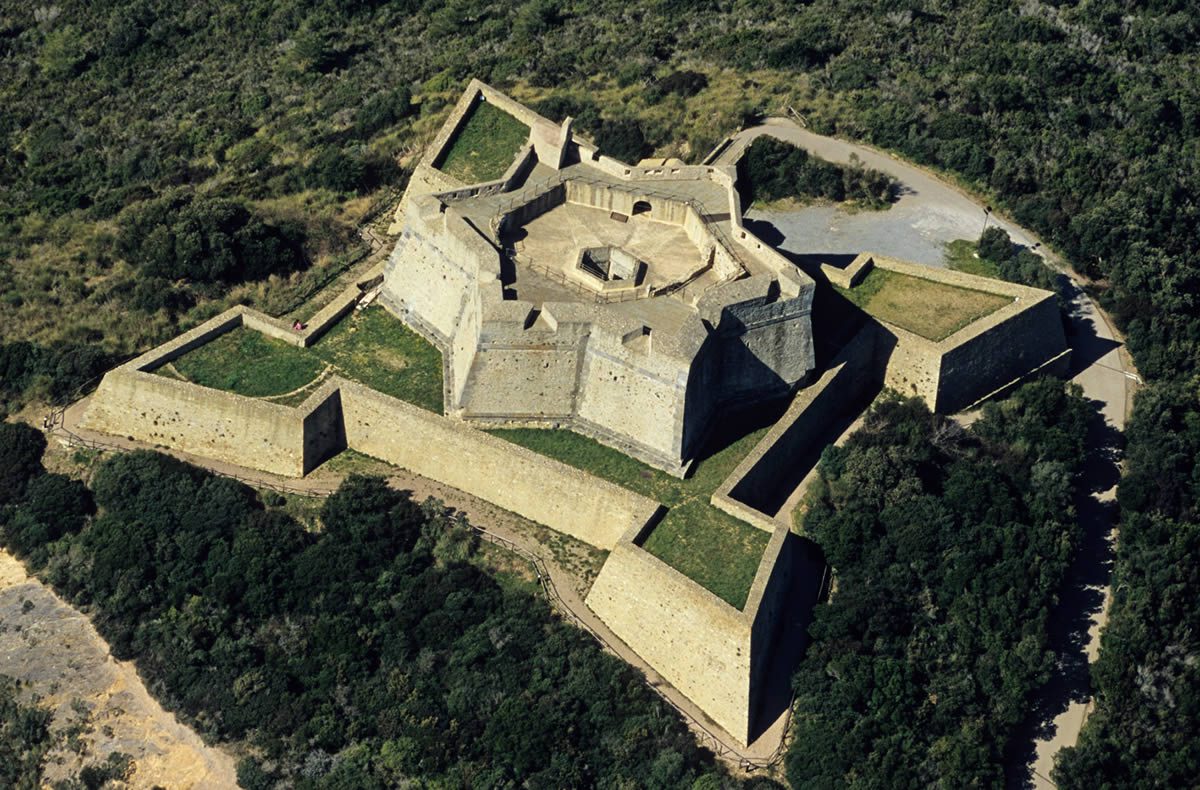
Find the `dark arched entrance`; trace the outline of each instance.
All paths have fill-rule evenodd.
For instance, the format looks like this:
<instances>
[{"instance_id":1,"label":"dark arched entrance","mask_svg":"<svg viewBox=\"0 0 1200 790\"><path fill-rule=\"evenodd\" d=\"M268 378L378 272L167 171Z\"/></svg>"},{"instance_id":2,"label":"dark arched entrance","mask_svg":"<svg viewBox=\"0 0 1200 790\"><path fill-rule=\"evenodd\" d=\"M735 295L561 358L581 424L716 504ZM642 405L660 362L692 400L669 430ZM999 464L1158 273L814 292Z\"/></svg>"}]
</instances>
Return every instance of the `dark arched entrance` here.
<instances>
[{"instance_id":1,"label":"dark arched entrance","mask_svg":"<svg viewBox=\"0 0 1200 790\"><path fill-rule=\"evenodd\" d=\"M632 215L647 214L651 213L651 205L648 201L640 200L634 203L632 209Z\"/></svg>"}]
</instances>

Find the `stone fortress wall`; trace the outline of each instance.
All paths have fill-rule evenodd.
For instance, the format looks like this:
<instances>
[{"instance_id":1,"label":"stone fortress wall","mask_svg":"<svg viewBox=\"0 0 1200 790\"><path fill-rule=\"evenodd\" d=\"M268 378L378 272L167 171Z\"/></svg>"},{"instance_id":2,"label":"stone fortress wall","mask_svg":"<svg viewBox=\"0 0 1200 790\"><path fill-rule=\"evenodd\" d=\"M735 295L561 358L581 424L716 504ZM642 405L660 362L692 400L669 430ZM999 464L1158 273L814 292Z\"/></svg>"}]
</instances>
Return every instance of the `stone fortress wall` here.
<instances>
[{"instance_id":1,"label":"stone fortress wall","mask_svg":"<svg viewBox=\"0 0 1200 790\"><path fill-rule=\"evenodd\" d=\"M739 611L641 548L661 511L656 502L481 432L462 422L477 349L521 345L528 366L552 362L574 373L561 415L544 415L545 423L569 425L636 455L648 451L589 415L617 421L656 442L682 436L686 424L673 402L692 393L708 393L708 404L738 400L742 384L727 382L727 373L751 359L791 360L811 368L811 331L804 322L806 345L796 346L785 326L811 308L811 282L735 222L729 256L759 272L723 286L727 293L698 302L699 317L713 330L684 350L628 325L596 318L588 304L548 302L538 305L503 299L498 247L468 214L434 196L405 194L402 237L387 267L393 279L399 259L412 287L384 290L380 301L443 351L447 416L435 415L335 376L297 407L280 406L155 375L152 370L240 325L305 346L354 303L341 298L312 320L311 337L250 309L235 308L108 374L91 400L83 423L87 427L278 474L300 477L329 455L349 447L450 485L610 552L586 602L619 637L733 737L746 744L755 734L780 620L795 603L796 577L805 574L802 542L774 516L759 509L763 491L779 484L781 461L817 441L823 426L881 380L916 389L936 407L987 394L994 381L1046 368L1062 357L1044 305L1048 295L1028 289L1016 294L1019 307L981 320L939 345L897 335L895 327L869 323L813 385L799 390L786 414L713 496L713 504L771 534L745 606ZM580 157L609 175L668 180L681 177L733 179L725 170L671 165L630 167L602 156L586 141L572 141L568 129L541 118L480 83L473 83L414 176L411 191L466 189L431 166L476 100L492 101L532 127L529 148L540 162ZM892 265L879 257L857 263L860 278L871 265ZM741 221L736 192L731 190L730 213ZM677 365L681 350L703 363ZM1029 344L1032 352L1013 352L1007 344ZM757 373L748 366L739 374L750 380ZM1031 335L1050 332L1044 343Z\"/></svg>"},{"instance_id":2,"label":"stone fortress wall","mask_svg":"<svg viewBox=\"0 0 1200 790\"><path fill-rule=\"evenodd\" d=\"M732 171L679 164L630 166L599 154L593 145L572 137L569 124L552 123L482 83L472 82L421 161L434 171L473 108L485 100L530 126L529 150L544 173L547 165L559 174L507 199L490 222L471 215L462 201L484 195L495 185L455 185L437 194L422 194L424 180L409 186L396 222L402 236L386 267L381 303L444 352L445 413L486 425L567 426L675 475L685 474L703 440L711 416L721 404L765 399L792 391L812 370L811 279L741 229ZM654 219L680 226L698 249L705 265L692 279L705 274L719 284L704 292L698 311L680 325L667 329L602 311L584 301L523 301L505 297L501 271L501 237L505 228L520 226L566 202L631 216L640 201L649 202ZM705 206L662 190L666 184L699 180L719 184L720 204ZM593 169L583 172L557 170L580 160ZM734 224L732 236L718 229L713 216Z\"/></svg>"},{"instance_id":3,"label":"stone fortress wall","mask_svg":"<svg viewBox=\"0 0 1200 790\"><path fill-rule=\"evenodd\" d=\"M230 463L298 478L334 454L349 447L471 494L607 551L631 524L645 525L658 509L658 503L561 463L469 427L458 420L437 415L335 375L294 408L208 388L152 373L155 368L241 325L258 331L257 313L240 306L106 374L85 413L83 427Z\"/></svg>"},{"instance_id":4,"label":"stone fortress wall","mask_svg":"<svg viewBox=\"0 0 1200 790\"><path fill-rule=\"evenodd\" d=\"M872 319L881 329L876 345L877 365L882 369L885 385L903 394L920 396L934 412L949 413L965 409L1035 374L1062 375L1067 369L1070 355L1054 293L1001 280L915 264L865 252L844 269L822 264L820 274L844 289L860 282L873 267L939 283L1011 297L1011 303L969 324L941 341L929 340L885 321Z\"/></svg>"},{"instance_id":5,"label":"stone fortress wall","mask_svg":"<svg viewBox=\"0 0 1200 790\"><path fill-rule=\"evenodd\" d=\"M783 533L772 536L743 611L739 611L644 550L640 544L663 511L657 502L471 427L459 420L431 413L334 375L297 406L284 406L157 375L155 369L235 328L274 333L272 319L246 307L235 307L177 338L109 372L89 402L82 426L237 465L299 478L336 452L350 448L461 490L611 553L587 601L614 632L727 732L746 744L758 706L755 699L773 638L772 624L790 579L791 562L781 559L792 546Z\"/></svg>"}]
</instances>

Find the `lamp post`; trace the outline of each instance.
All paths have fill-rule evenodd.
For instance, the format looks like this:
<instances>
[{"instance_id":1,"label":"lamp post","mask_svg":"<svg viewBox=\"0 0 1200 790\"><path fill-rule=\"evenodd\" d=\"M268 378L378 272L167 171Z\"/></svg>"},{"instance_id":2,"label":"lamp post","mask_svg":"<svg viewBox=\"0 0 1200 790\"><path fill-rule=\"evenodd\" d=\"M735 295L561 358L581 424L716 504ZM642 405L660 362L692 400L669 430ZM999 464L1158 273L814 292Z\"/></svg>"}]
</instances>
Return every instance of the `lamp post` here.
<instances>
[{"instance_id":1,"label":"lamp post","mask_svg":"<svg viewBox=\"0 0 1200 790\"><path fill-rule=\"evenodd\" d=\"M988 220L992 211L992 206L985 206L985 218L983 226L981 230L981 239L983 231L986 231Z\"/></svg>"}]
</instances>

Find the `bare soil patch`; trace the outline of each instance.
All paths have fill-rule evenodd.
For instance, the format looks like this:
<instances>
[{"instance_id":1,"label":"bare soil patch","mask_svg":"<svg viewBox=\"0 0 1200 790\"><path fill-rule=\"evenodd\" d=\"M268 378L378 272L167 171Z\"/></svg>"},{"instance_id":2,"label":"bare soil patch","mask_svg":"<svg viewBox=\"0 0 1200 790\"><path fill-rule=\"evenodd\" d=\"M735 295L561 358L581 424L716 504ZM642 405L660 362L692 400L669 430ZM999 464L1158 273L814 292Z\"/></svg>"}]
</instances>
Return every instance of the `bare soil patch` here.
<instances>
[{"instance_id":1,"label":"bare soil patch","mask_svg":"<svg viewBox=\"0 0 1200 790\"><path fill-rule=\"evenodd\" d=\"M103 761L110 754L119 752L131 755L134 767L127 784L133 788L168 787L173 790L237 788L234 756L207 744L150 696L131 662L117 662L86 616L60 599L51 589L27 574L23 566L7 552L0 552L0 673L22 681L40 705L54 711L53 729L72 733L48 755L45 777L51 782L74 777L83 766Z\"/></svg>"}]
</instances>

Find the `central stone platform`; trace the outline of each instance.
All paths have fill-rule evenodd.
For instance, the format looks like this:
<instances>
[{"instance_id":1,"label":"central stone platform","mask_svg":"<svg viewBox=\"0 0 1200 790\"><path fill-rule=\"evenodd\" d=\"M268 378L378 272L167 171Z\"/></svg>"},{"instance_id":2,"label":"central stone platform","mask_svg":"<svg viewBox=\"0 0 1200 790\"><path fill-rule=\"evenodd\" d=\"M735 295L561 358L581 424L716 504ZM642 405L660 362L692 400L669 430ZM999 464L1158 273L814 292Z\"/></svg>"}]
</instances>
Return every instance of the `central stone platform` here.
<instances>
[{"instance_id":1,"label":"central stone platform","mask_svg":"<svg viewBox=\"0 0 1200 790\"><path fill-rule=\"evenodd\" d=\"M584 205L566 203L509 232L502 241L517 251L516 292L520 299L522 265L549 270L581 286L603 291L595 276L587 271L587 262L603 265L606 273L602 282L620 283L628 287L649 285L648 291L658 291L670 285L684 282L701 270L708 262L681 225L657 221L643 215L631 217ZM645 263L643 277L637 277L637 263Z\"/></svg>"}]
</instances>

